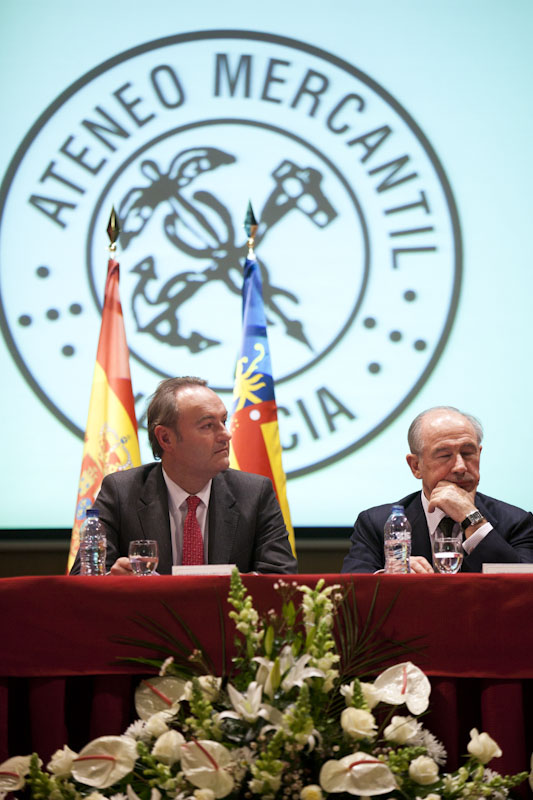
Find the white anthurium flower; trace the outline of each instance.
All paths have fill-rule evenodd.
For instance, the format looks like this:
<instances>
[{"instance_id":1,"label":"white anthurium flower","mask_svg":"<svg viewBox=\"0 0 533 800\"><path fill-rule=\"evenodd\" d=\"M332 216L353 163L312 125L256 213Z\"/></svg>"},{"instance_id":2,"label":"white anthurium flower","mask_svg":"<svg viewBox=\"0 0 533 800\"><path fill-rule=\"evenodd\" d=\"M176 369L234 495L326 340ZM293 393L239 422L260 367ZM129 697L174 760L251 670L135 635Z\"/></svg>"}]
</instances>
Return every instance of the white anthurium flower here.
<instances>
[{"instance_id":1,"label":"white anthurium flower","mask_svg":"<svg viewBox=\"0 0 533 800\"><path fill-rule=\"evenodd\" d=\"M367 795L374 796L389 793L397 788L393 774L387 765L382 761L369 754L362 752L356 752L341 759L328 761L322 766L319 777L319 781L323 790L329 793L346 792L353 795Z\"/></svg>"},{"instance_id":2,"label":"white anthurium flower","mask_svg":"<svg viewBox=\"0 0 533 800\"><path fill-rule=\"evenodd\" d=\"M257 717L268 718L268 709L261 703L262 699L263 687L256 682L251 682L249 685L245 694L240 693L229 683L227 687L228 694L233 707L236 713L228 712L222 712L218 717L222 718L230 716L243 719L247 722L251 723L257 720Z\"/></svg>"},{"instance_id":3,"label":"white anthurium flower","mask_svg":"<svg viewBox=\"0 0 533 800\"><path fill-rule=\"evenodd\" d=\"M152 749L152 755L165 764L171 766L181 759L181 747L186 741L182 734L175 730L171 729L163 733L156 741Z\"/></svg>"},{"instance_id":4,"label":"white anthurium flower","mask_svg":"<svg viewBox=\"0 0 533 800\"><path fill-rule=\"evenodd\" d=\"M492 758L501 757L502 751L496 742L485 732L480 733L475 728L470 731L471 739L467 746L468 751L474 756L483 764L487 764Z\"/></svg>"},{"instance_id":5,"label":"white anthurium flower","mask_svg":"<svg viewBox=\"0 0 533 800\"><path fill-rule=\"evenodd\" d=\"M396 715L392 717L389 725L384 729L384 737L388 740L397 744L404 745L410 742L419 733L419 725L416 719L412 717L407 717Z\"/></svg>"},{"instance_id":6,"label":"white anthurium flower","mask_svg":"<svg viewBox=\"0 0 533 800\"><path fill-rule=\"evenodd\" d=\"M381 701L394 705L400 705L405 703L412 714L418 715L424 712L428 707L431 688L430 683L424 672L410 662L404 662L387 669L378 676L374 682L374 688L379 691Z\"/></svg>"},{"instance_id":7,"label":"white anthurium flower","mask_svg":"<svg viewBox=\"0 0 533 800\"><path fill-rule=\"evenodd\" d=\"M129 784L126 789L127 793L128 800L141 800L137 794L132 788ZM157 788L153 787L151 791L150 800L161 800L161 793Z\"/></svg>"},{"instance_id":8,"label":"white anthurium flower","mask_svg":"<svg viewBox=\"0 0 533 800\"><path fill-rule=\"evenodd\" d=\"M73 761L77 757L77 753L72 750L67 746L64 746L63 748L56 751L52 756L50 761L47 766L47 770L59 777L70 777Z\"/></svg>"},{"instance_id":9,"label":"white anthurium flower","mask_svg":"<svg viewBox=\"0 0 533 800\"><path fill-rule=\"evenodd\" d=\"M357 740L372 737L377 728L376 722L374 716L368 711L351 706L343 710L340 720L341 726L346 733L352 738Z\"/></svg>"},{"instance_id":10,"label":"white anthurium flower","mask_svg":"<svg viewBox=\"0 0 533 800\"><path fill-rule=\"evenodd\" d=\"M73 760L72 775L79 782L97 788L107 788L125 776L133 770L137 757L137 748L135 740L126 736L103 736L91 742L82 749L77 757Z\"/></svg>"},{"instance_id":11,"label":"white anthurium flower","mask_svg":"<svg viewBox=\"0 0 533 800\"><path fill-rule=\"evenodd\" d=\"M161 711L173 709L184 696L186 681L180 678L172 676L166 676L160 677L156 676L142 681L135 691L135 705L138 716L143 720L147 720L154 714Z\"/></svg>"},{"instance_id":12,"label":"white anthurium flower","mask_svg":"<svg viewBox=\"0 0 533 800\"><path fill-rule=\"evenodd\" d=\"M436 782L439 777L439 768L435 761L427 756L422 755L412 760L409 766L409 777L414 781L422 785L428 785Z\"/></svg>"},{"instance_id":13,"label":"white anthurium flower","mask_svg":"<svg viewBox=\"0 0 533 800\"><path fill-rule=\"evenodd\" d=\"M0 764L0 794L9 793L23 788L25 783L25 776L29 772L31 756L15 756Z\"/></svg>"},{"instance_id":14,"label":"white anthurium flower","mask_svg":"<svg viewBox=\"0 0 533 800\"><path fill-rule=\"evenodd\" d=\"M188 781L200 789L210 789L214 792L215 798L222 798L226 796L234 789L234 779L226 767L231 764L232 759L229 751L219 743L208 740L193 741L181 746L181 768Z\"/></svg>"}]
</instances>

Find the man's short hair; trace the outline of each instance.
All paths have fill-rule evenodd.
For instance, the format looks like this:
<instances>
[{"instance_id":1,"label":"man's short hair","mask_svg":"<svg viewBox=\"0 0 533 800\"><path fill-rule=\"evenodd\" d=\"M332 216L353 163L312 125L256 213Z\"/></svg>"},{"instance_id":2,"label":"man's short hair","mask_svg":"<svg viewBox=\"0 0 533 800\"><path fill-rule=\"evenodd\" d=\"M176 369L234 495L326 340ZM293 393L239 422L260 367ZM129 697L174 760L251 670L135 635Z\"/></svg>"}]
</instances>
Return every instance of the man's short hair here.
<instances>
[{"instance_id":1,"label":"man's short hair","mask_svg":"<svg viewBox=\"0 0 533 800\"><path fill-rule=\"evenodd\" d=\"M153 454L156 459L160 459L163 451L155 435L156 426L161 425L171 428L177 429L179 410L176 394L181 389L188 386L206 386L208 382L203 379L189 376L164 379L158 386L150 401L147 412L148 435Z\"/></svg>"},{"instance_id":2,"label":"man's short hair","mask_svg":"<svg viewBox=\"0 0 533 800\"><path fill-rule=\"evenodd\" d=\"M478 445L480 445L483 437L483 429L481 423L477 418L454 407L450 406L436 406L423 411L415 417L408 430L408 442L411 454L420 454L423 447L422 436L422 423L425 416L434 411L445 411L452 412L461 416L467 420L473 427L476 434Z\"/></svg>"}]
</instances>

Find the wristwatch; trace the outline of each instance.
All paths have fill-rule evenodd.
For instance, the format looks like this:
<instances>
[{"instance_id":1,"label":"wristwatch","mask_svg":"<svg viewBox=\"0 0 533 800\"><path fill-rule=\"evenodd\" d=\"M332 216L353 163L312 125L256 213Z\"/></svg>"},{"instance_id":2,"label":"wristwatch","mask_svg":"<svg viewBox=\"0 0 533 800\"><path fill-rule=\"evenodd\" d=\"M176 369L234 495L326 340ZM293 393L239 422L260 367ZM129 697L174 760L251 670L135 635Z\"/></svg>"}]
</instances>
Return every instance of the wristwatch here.
<instances>
[{"instance_id":1,"label":"wristwatch","mask_svg":"<svg viewBox=\"0 0 533 800\"><path fill-rule=\"evenodd\" d=\"M464 532L468 527L473 526L485 520L484 519L483 515L476 509L466 516L466 517L461 523L461 527Z\"/></svg>"}]
</instances>

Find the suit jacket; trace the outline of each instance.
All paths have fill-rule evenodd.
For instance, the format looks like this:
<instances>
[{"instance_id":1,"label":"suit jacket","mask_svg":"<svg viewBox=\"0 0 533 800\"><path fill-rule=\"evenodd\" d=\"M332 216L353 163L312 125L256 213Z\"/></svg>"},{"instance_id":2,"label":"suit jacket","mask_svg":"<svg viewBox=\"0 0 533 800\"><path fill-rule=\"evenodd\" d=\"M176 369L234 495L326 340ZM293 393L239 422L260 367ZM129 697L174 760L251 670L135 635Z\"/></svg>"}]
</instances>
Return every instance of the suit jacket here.
<instances>
[{"instance_id":1,"label":"suit jacket","mask_svg":"<svg viewBox=\"0 0 533 800\"><path fill-rule=\"evenodd\" d=\"M279 573L297 573L297 563L292 554L283 517L270 480L258 475L228 469L213 477L208 510L208 564L236 564L240 572ZM106 566L108 570L119 556L128 556L129 541L148 538L157 540L159 549L158 573L170 574L172 570L172 553L167 489L159 461L110 475L104 478L95 505L106 528L107 538ZM78 554L70 574L78 574L80 569Z\"/></svg>"},{"instance_id":2,"label":"suit jacket","mask_svg":"<svg viewBox=\"0 0 533 800\"><path fill-rule=\"evenodd\" d=\"M481 572L483 563L501 563L520 562L533 563L533 517L531 513L477 492L475 499L475 506L494 527L469 555L465 555L462 566L463 572ZM384 525L391 512L391 503L364 510L356 520L351 538L351 548L344 560L342 572L372 573L384 568ZM416 492L398 501L404 508L412 529L411 555L423 556L432 564L432 554L429 533L421 498L421 492Z\"/></svg>"}]
</instances>

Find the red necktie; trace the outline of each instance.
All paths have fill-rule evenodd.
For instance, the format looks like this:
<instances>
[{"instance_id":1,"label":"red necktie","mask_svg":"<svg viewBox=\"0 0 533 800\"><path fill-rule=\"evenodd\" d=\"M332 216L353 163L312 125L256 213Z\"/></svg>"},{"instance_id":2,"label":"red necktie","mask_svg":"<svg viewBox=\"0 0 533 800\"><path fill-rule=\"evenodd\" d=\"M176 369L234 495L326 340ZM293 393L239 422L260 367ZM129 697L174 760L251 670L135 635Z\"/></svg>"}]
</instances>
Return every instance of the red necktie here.
<instances>
[{"instance_id":1,"label":"red necktie","mask_svg":"<svg viewBox=\"0 0 533 800\"><path fill-rule=\"evenodd\" d=\"M187 498L188 512L184 521L183 540L183 550L182 565L197 565L204 564L204 548L201 530L196 515L196 510L200 502L200 498L194 495Z\"/></svg>"}]
</instances>

